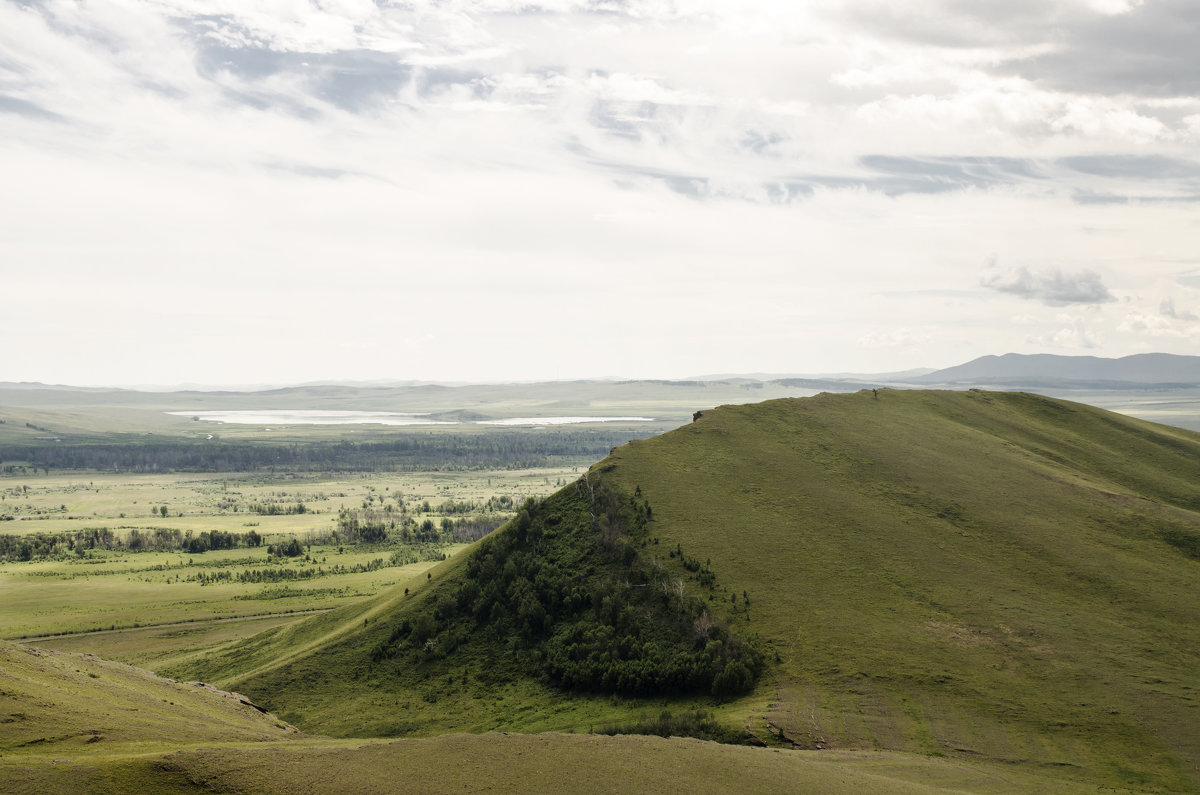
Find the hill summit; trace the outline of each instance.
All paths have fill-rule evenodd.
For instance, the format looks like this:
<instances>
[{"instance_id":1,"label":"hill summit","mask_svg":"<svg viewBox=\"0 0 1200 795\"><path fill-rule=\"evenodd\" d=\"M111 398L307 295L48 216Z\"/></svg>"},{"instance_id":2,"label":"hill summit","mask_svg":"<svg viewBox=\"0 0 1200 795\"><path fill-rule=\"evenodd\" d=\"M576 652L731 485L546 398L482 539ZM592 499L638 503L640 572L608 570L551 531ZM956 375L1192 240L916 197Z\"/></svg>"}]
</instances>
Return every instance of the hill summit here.
<instances>
[{"instance_id":1,"label":"hill summit","mask_svg":"<svg viewBox=\"0 0 1200 795\"><path fill-rule=\"evenodd\" d=\"M270 633L210 661L196 675L243 692L303 729L346 735L426 733L449 730L595 730L660 711L693 714L759 741L808 748L879 749L1002 762L1097 785L1186 791L1200 785L1200 485L1200 436L1077 404L1020 393L880 390L710 409L675 431L622 446L580 479L434 572L431 579L355 632L277 667L259 665L275 641Z\"/></svg>"}]
</instances>

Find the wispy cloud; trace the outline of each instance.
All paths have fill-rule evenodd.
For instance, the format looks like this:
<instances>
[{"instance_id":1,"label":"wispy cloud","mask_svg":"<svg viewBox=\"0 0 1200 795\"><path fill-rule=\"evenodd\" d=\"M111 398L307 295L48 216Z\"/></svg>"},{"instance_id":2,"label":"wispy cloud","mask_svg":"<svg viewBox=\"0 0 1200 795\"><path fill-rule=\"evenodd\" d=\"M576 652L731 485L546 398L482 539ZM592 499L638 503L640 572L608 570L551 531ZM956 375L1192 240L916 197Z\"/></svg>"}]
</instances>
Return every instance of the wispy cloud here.
<instances>
[{"instance_id":1,"label":"wispy cloud","mask_svg":"<svg viewBox=\"0 0 1200 795\"><path fill-rule=\"evenodd\" d=\"M1026 341L1040 349L1093 350L1101 348L1104 342L1104 335L1085 318L1076 316L1059 316L1057 320L1061 325L1048 333L1028 337Z\"/></svg>"},{"instance_id":2,"label":"wispy cloud","mask_svg":"<svg viewBox=\"0 0 1200 795\"><path fill-rule=\"evenodd\" d=\"M1200 321L1200 317L1193 312L1183 309L1176 308L1176 303L1174 297L1167 297L1161 300L1159 312L1163 315L1168 318L1193 322Z\"/></svg>"},{"instance_id":3,"label":"wispy cloud","mask_svg":"<svg viewBox=\"0 0 1200 795\"><path fill-rule=\"evenodd\" d=\"M1037 300L1052 306L1071 304L1094 304L1111 302L1116 300L1105 286L1099 274L1088 269L1069 274L1057 269L1035 273L1024 267L992 271L981 279L981 284L989 289L1031 300Z\"/></svg>"}]
</instances>

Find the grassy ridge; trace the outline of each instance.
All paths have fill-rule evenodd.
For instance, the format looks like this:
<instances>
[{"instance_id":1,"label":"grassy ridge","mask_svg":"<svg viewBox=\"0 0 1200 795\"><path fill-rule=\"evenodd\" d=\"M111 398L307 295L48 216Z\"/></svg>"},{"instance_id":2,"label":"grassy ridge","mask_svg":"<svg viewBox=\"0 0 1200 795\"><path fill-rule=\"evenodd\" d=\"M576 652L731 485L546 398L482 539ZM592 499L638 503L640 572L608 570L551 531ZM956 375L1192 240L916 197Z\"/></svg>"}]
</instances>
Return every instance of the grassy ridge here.
<instances>
[{"instance_id":1,"label":"grassy ridge","mask_svg":"<svg viewBox=\"0 0 1200 795\"><path fill-rule=\"evenodd\" d=\"M592 470L629 496L639 491L653 507L652 533L662 565L679 566L669 549L711 564L718 584L709 596L693 578L685 578L689 593L728 604L728 616L759 639L772 662L754 694L730 704L690 696L669 704L674 709L709 709L729 725L748 727L760 736L812 748L889 749L927 755L992 760L1107 786L1183 790L1199 786L1200 597L1193 543L1200 535L1200 443L1195 435L1036 395L882 391L717 408L677 431L624 446ZM341 735L515 728L527 731L596 729L666 705L664 701L610 698L565 692L528 676L512 657L459 653L430 668L373 665L369 651L390 638L397 624L456 594L466 569L466 556L439 566L433 580L387 616L332 645L257 677L228 679L302 725Z\"/></svg>"},{"instance_id":2,"label":"grassy ridge","mask_svg":"<svg viewBox=\"0 0 1200 795\"><path fill-rule=\"evenodd\" d=\"M653 504L662 543L679 542L714 561L734 589L748 588L755 631L773 640L780 657L768 703L757 715L803 745L893 749L1059 765L1119 786L1198 786L1200 657L1200 565L1189 552L1200 531L1200 443L1198 436L1077 405L1024 394L880 391L717 409L673 433L624 446L609 459L613 478L630 490L638 485Z\"/></svg>"}]
</instances>

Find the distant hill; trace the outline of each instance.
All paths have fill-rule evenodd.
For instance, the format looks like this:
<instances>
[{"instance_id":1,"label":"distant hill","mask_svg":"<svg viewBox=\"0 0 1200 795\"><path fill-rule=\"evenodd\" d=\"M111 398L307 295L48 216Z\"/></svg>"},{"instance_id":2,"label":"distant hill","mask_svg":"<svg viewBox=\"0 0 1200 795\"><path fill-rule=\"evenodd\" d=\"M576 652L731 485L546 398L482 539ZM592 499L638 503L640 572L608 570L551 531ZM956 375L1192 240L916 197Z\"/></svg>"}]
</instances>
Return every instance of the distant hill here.
<instances>
[{"instance_id":1,"label":"distant hill","mask_svg":"<svg viewBox=\"0 0 1200 795\"><path fill-rule=\"evenodd\" d=\"M1046 354L1027 355L1010 353L1000 356L984 356L967 363L907 379L911 383L932 384L1024 385L1077 383L1085 385L1126 384L1154 384L1187 385L1200 384L1200 356L1187 356L1159 353L1138 354L1116 359L1087 356L1065 356Z\"/></svg>"},{"instance_id":2,"label":"distant hill","mask_svg":"<svg viewBox=\"0 0 1200 795\"><path fill-rule=\"evenodd\" d=\"M801 748L887 750L1008 765L1015 775L1051 774L1068 783L1137 790L1196 791L1200 782L1200 481L1200 436L1065 401L1018 393L880 390L709 409L678 430L620 447L585 476L467 552L441 565L420 590L381 595L391 606L359 620L360 612L321 617L351 628L296 659L283 632L267 633L178 673L241 691L302 729L346 736L424 734L460 730L576 731L711 712L720 731Z\"/></svg>"}]
</instances>

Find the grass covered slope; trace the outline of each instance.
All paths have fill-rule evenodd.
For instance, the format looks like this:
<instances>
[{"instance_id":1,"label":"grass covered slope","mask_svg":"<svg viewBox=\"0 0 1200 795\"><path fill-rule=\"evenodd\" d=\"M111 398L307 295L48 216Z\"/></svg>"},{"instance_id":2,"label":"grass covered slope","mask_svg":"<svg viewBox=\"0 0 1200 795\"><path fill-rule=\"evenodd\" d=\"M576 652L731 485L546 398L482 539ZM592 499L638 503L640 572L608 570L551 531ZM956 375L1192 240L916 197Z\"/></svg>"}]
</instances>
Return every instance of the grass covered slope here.
<instances>
[{"instance_id":1,"label":"grass covered slope","mask_svg":"<svg viewBox=\"0 0 1200 795\"><path fill-rule=\"evenodd\" d=\"M711 558L727 587L750 595L749 624L778 654L769 705L761 716L802 746L877 748L1068 766L1091 778L1125 786L1199 787L1200 733L1200 436L1034 395L973 392L897 392L889 390L718 408L675 432L620 447L602 466L618 487L640 490L654 507L655 535L699 558Z\"/></svg>"},{"instance_id":2,"label":"grass covered slope","mask_svg":"<svg viewBox=\"0 0 1200 795\"><path fill-rule=\"evenodd\" d=\"M581 480L536 506L524 529L515 521L473 550L435 567L430 579L354 628L300 656L243 677L226 659L220 679L308 731L353 736L517 729L589 731L673 711L707 710L728 727L805 748L879 749L1012 765L1014 771L1121 788L1183 790L1200 788L1200 457L1200 436L1073 404L1021 393L882 391L716 408L676 431L620 447ZM742 663L751 677L724 691L713 677L731 668L740 647L756 654ZM696 676L656 678L687 654ZM582 663L566 676L562 661ZM188 675L210 679L202 665Z\"/></svg>"},{"instance_id":3,"label":"grass covered slope","mask_svg":"<svg viewBox=\"0 0 1200 795\"><path fill-rule=\"evenodd\" d=\"M812 752L731 746L687 738L561 734L520 735L491 733L482 735L451 734L438 737L325 746L303 743L241 749L233 754L224 749L184 750L156 762L161 780L202 781L211 791L281 793L457 793L470 792L577 793L821 793L825 795L931 795L942 793L1088 792L1093 790L1000 767L896 754L861 752Z\"/></svg>"},{"instance_id":4,"label":"grass covered slope","mask_svg":"<svg viewBox=\"0 0 1200 795\"><path fill-rule=\"evenodd\" d=\"M51 651L0 641L0 755L11 758L29 754L74 755L120 747L125 753L137 747L147 750L192 743L273 741L288 737L296 731L236 696L207 687L161 678L147 671L85 655Z\"/></svg>"}]
</instances>

